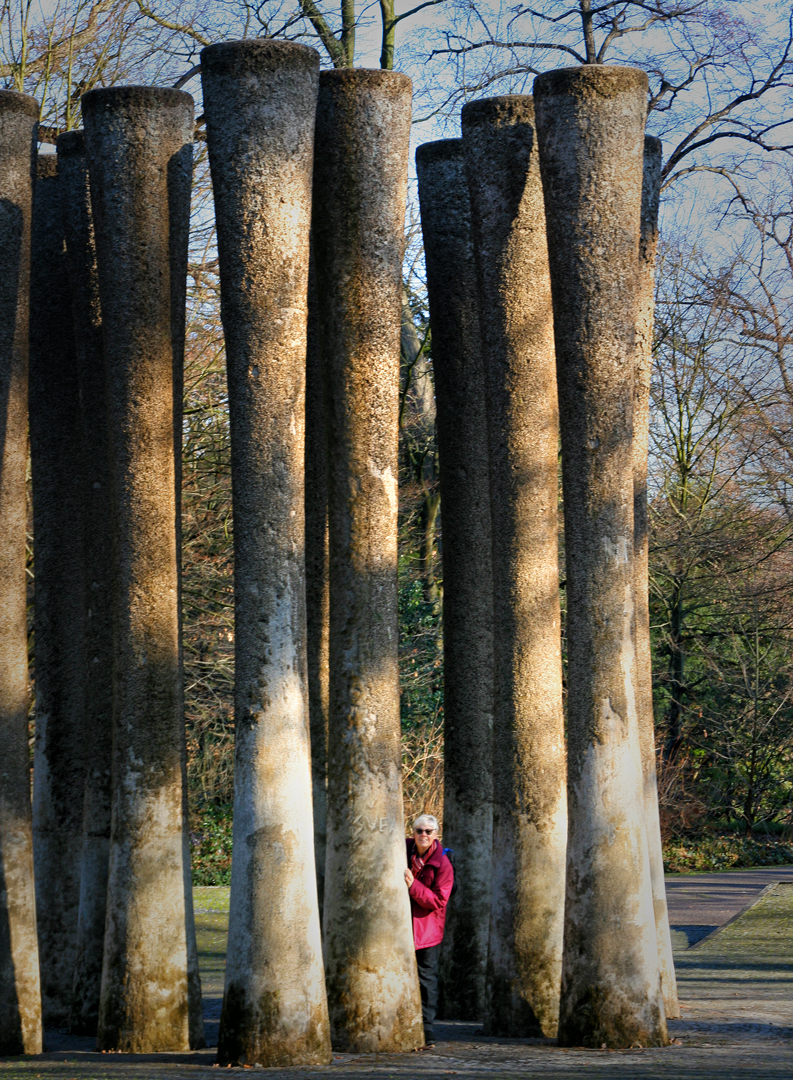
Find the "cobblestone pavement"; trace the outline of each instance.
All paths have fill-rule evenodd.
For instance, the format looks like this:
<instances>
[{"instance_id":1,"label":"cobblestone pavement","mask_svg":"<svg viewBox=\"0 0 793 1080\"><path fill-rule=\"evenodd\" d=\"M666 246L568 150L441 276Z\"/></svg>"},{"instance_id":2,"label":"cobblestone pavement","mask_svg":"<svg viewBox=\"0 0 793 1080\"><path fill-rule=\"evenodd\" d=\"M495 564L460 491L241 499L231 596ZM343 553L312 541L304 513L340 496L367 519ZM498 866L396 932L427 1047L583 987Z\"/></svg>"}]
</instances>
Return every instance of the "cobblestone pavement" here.
<instances>
[{"instance_id":1,"label":"cobblestone pavement","mask_svg":"<svg viewBox=\"0 0 793 1080\"><path fill-rule=\"evenodd\" d=\"M347 1076L365 1080L431 1080L457 1075L501 1080L537 1077L559 1080L587 1075L598 1080L780 1080L793 1078L793 871L753 872L719 899L714 897L733 875L713 875L712 889L705 875L691 875L685 891L670 887L670 910L674 926L710 926L711 902L731 903L729 919L741 904L730 900L744 890L753 906L717 932L689 948L687 933L677 933L675 958L684 1019L669 1024L675 1043L669 1048L612 1052L558 1049L550 1040L500 1040L483 1038L474 1024L439 1024L437 1049L415 1054L368 1056L335 1055L332 1064L324 1068L267 1070L268 1080L336 1080ZM49 1052L37 1058L0 1060L0 1080L126 1080L188 1080L213 1075L214 1051L152 1056L100 1055L92 1052L92 1041L50 1034ZM206 890L196 892L209 1037L216 1036L225 949L226 890ZM694 902L697 890L703 895L703 907Z\"/></svg>"}]
</instances>

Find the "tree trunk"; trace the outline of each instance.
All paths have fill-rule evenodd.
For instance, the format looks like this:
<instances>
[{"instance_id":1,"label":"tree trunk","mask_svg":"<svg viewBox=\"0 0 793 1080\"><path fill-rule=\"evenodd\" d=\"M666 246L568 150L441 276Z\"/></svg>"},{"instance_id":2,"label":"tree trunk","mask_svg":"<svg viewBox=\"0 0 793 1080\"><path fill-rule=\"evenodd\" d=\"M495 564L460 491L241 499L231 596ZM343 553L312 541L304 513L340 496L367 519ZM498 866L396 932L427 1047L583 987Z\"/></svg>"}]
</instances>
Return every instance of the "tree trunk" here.
<instances>
[{"instance_id":1,"label":"tree trunk","mask_svg":"<svg viewBox=\"0 0 793 1080\"><path fill-rule=\"evenodd\" d=\"M28 734L28 686L25 553L26 515L28 314L31 212L33 177L31 172L39 110L36 100L12 91L0 91L0 1054L40 1054L42 1047L41 999L34 882Z\"/></svg>"},{"instance_id":2,"label":"tree trunk","mask_svg":"<svg viewBox=\"0 0 793 1080\"><path fill-rule=\"evenodd\" d=\"M440 594L436 574L436 564L435 541L441 498L439 492L429 489L425 486L423 493L422 506L420 517L421 533L420 561L425 601L433 605L438 605Z\"/></svg>"},{"instance_id":3,"label":"tree trunk","mask_svg":"<svg viewBox=\"0 0 793 1080\"><path fill-rule=\"evenodd\" d=\"M508 95L472 103L463 108L462 124L478 276L488 424L494 596L493 878L486 995L485 1030L488 1034L523 1037L556 1035L561 971L566 832L565 756L558 565L558 419L548 258L532 98Z\"/></svg>"},{"instance_id":4,"label":"tree trunk","mask_svg":"<svg viewBox=\"0 0 793 1080\"><path fill-rule=\"evenodd\" d=\"M34 193L31 239L29 382L29 413L32 480L35 572L35 734L33 808L34 863L43 1025L61 1027L69 1023L75 966L82 841L82 796L86 780L87 737L86 726L86 655L85 464L70 293L66 263L56 154L39 155Z\"/></svg>"},{"instance_id":5,"label":"tree trunk","mask_svg":"<svg viewBox=\"0 0 793 1080\"><path fill-rule=\"evenodd\" d=\"M175 444L183 354L184 286L191 175L193 120L193 98L180 91L143 87L120 87L90 91L83 99L103 325L113 486L114 684L112 820L104 960L98 1030L98 1048L140 1053L185 1049L201 1040L194 999L198 989L191 898L187 896L183 755L184 739L178 609L179 584Z\"/></svg>"},{"instance_id":6,"label":"tree trunk","mask_svg":"<svg viewBox=\"0 0 793 1080\"><path fill-rule=\"evenodd\" d=\"M76 130L58 137L58 164L60 196L72 306L76 365L80 401L79 412L85 457L85 556L87 596L85 691L85 745L91 749L87 755L85 793L82 809L82 839L79 904L71 1010L71 1031L76 1034L96 1035L104 941L111 806L112 701L112 506L104 359L102 347L101 318L84 133Z\"/></svg>"},{"instance_id":7,"label":"tree trunk","mask_svg":"<svg viewBox=\"0 0 793 1080\"><path fill-rule=\"evenodd\" d=\"M436 407L434 390L427 353L416 331L408 299L407 290L403 287L401 326L401 357L402 403L400 415L400 427L405 437L404 444L409 468L416 483L421 488L421 503L418 518L420 575L425 602L437 607L440 596L435 570L435 544L437 521L440 509L440 496L438 491L436 441Z\"/></svg>"},{"instance_id":8,"label":"tree trunk","mask_svg":"<svg viewBox=\"0 0 793 1080\"><path fill-rule=\"evenodd\" d=\"M672 764L676 761L683 742L682 723L683 708L682 703L685 690L685 652L683 639L684 617L683 594L683 580L677 577L674 588L674 598L671 610L671 616L668 671L669 669L671 696L667 714L667 727L664 750L664 756L667 762Z\"/></svg>"},{"instance_id":9,"label":"tree trunk","mask_svg":"<svg viewBox=\"0 0 793 1080\"><path fill-rule=\"evenodd\" d=\"M639 256L639 313L636 330L636 364L633 411L634 570L635 638L637 674L636 701L642 768L646 826L661 981L667 1018L680 1018L666 900L657 787L648 583L649 540L647 485L649 431L649 406L652 363L655 269L658 241L658 216L661 180L662 146L660 139L647 136L645 140Z\"/></svg>"},{"instance_id":10,"label":"tree trunk","mask_svg":"<svg viewBox=\"0 0 793 1080\"><path fill-rule=\"evenodd\" d=\"M569 825L563 970L559 1028L560 1044L570 1046L664 1045L668 1040L660 982L641 781L641 761L635 697L632 420L638 307L638 266L647 76L638 69L591 66L545 73L534 84L548 232L561 420L568 611L568 761Z\"/></svg>"},{"instance_id":11,"label":"tree trunk","mask_svg":"<svg viewBox=\"0 0 793 1080\"><path fill-rule=\"evenodd\" d=\"M362 70L322 72L317 117L313 221L323 369L327 402L330 568L330 688L327 845L324 921L324 946L333 1047L350 1052L401 1051L422 1045L422 1020L408 896L403 876L406 863L401 779L397 607L397 492L401 279L412 85L403 74Z\"/></svg>"},{"instance_id":12,"label":"tree trunk","mask_svg":"<svg viewBox=\"0 0 793 1080\"><path fill-rule=\"evenodd\" d=\"M328 542L327 447L325 432L325 412L319 336L319 319L315 269L312 256L309 268L306 379L305 493L306 606L307 624L308 692L311 753L315 863L319 904L320 924L323 916L326 849L327 783L327 753L329 690L329 569Z\"/></svg>"},{"instance_id":13,"label":"tree trunk","mask_svg":"<svg viewBox=\"0 0 793 1080\"><path fill-rule=\"evenodd\" d=\"M222 311L227 357L231 434L235 569L235 759L234 848L225 990L218 1049L218 1063L275 1066L329 1063L331 1056L315 874L306 657L305 561L305 401L307 301L313 146L319 62L317 51L296 43L252 40L212 45L202 52L202 80L218 234Z\"/></svg>"},{"instance_id":14,"label":"tree trunk","mask_svg":"<svg viewBox=\"0 0 793 1080\"><path fill-rule=\"evenodd\" d=\"M461 140L447 140L419 146L416 156L432 332L443 523L444 770L443 840L453 850L459 888L448 909L440 966L439 1004L442 1017L478 1021L484 1015L487 950L490 916L492 832L493 610L490 511L484 376L470 206Z\"/></svg>"}]
</instances>

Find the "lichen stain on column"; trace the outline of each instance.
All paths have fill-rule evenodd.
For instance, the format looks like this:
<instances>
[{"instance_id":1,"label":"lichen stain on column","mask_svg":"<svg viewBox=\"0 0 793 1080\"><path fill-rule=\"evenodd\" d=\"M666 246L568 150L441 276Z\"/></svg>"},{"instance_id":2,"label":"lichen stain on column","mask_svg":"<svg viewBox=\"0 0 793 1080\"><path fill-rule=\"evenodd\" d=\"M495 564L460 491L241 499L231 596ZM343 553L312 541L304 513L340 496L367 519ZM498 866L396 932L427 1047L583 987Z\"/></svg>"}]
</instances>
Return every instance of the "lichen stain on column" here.
<instances>
[{"instance_id":1,"label":"lichen stain on column","mask_svg":"<svg viewBox=\"0 0 793 1080\"><path fill-rule=\"evenodd\" d=\"M30 270L31 213L38 104L34 99L12 91L0 91L0 1054L40 1054L42 1047L42 1020L34 880L28 736L28 664L26 612L26 534L27 514L26 481L28 414L28 325Z\"/></svg>"},{"instance_id":2,"label":"lichen stain on column","mask_svg":"<svg viewBox=\"0 0 793 1080\"><path fill-rule=\"evenodd\" d=\"M324 919L324 951L333 1047L350 1052L401 1051L423 1045L423 1029L408 896L404 880L405 858L401 771L397 623L397 448L403 237L412 95L410 79L390 71L342 70L321 73L317 116L312 233L316 266L322 360L326 388L329 486L330 599L330 681L327 842Z\"/></svg>"},{"instance_id":3,"label":"lichen stain on column","mask_svg":"<svg viewBox=\"0 0 793 1080\"><path fill-rule=\"evenodd\" d=\"M462 124L480 294L480 313L488 419L494 603L493 873L484 1031L492 1035L552 1037L556 1035L561 971L566 834L565 746L562 695L561 631L558 568L558 421L552 315L545 223L532 98L514 95L473 102L463 107Z\"/></svg>"},{"instance_id":4,"label":"lichen stain on column","mask_svg":"<svg viewBox=\"0 0 793 1080\"><path fill-rule=\"evenodd\" d=\"M107 384L113 492L114 580L114 705L112 818L104 959L98 1029L98 1048L138 1053L187 1049L203 1040L190 999L198 993L191 900L186 894L183 769L184 724L179 643L175 434L175 378L180 381L184 288L173 276L185 272L192 168L193 99L181 91L147 87L118 87L91 91L82 98L95 230Z\"/></svg>"},{"instance_id":5,"label":"lichen stain on column","mask_svg":"<svg viewBox=\"0 0 793 1080\"><path fill-rule=\"evenodd\" d=\"M444 778L443 843L453 849L459 888L449 905L440 962L439 1012L449 1019L478 1020L485 1014L485 981L491 901L493 670L493 595L485 383L469 194L461 139L426 143L417 149L416 161L430 311L443 522Z\"/></svg>"},{"instance_id":6,"label":"lichen stain on column","mask_svg":"<svg viewBox=\"0 0 793 1080\"><path fill-rule=\"evenodd\" d=\"M222 311L228 370L234 512L235 586L235 764L234 841L226 979L218 1052L219 1063L277 1066L327 1064L331 1057L314 858L306 648L304 491L306 330L314 132L320 58L314 49L295 43L253 40L212 45L202 52L202 79L218 233Z\"/></svg>"},{"instance_id":7,"label":"lichen stain on column","mask_svg":"<svg viewBox=\"0 0 793 1080\"><path fill-rule=\"evenodd\" d=\"M635 688L633 540L633 407L638 289L639 246L647 77L640 69L597 66L563 69L538 76L534 88L548 235L560 404L568 607L568 764L569 824L564 949L559 1031L560 1045L621 1047L663 1045L669 1042L660 981L645 821Z\"/></svg>"}]
</instances>

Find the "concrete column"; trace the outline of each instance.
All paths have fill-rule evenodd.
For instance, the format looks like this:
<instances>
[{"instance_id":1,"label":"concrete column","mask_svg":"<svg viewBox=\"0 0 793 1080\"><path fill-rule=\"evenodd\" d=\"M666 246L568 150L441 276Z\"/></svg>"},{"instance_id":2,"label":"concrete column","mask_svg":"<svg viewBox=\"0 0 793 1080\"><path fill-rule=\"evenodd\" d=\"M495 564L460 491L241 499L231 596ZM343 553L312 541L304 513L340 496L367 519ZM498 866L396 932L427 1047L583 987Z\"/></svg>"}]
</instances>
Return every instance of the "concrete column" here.
<instances>
[{"instance_id":1,"label":"concrete column","mask_svg":"<svg viewBox=\"0 0 793 1080\"><path fill-rule=\"evenodd\" d=\"M633 574L633 405L640 221L647 75L639 69L591 66L553 71L536 78L535 97L549 245L561 421L568 607L568 763L569 825L564 953L559 1038L562 1045L593 1046L663 1045L668 1041L660 981L644 816L635 686Z\"/></svg>"},{"instance_id":2,"label":"concrete column","mask_svg":"<svg viewBox=\"0 0 793 1080\"><path fill-rule=\"evenodd\" d=\"M657 788L648 584L649 538L647 487L650 388L652 368L655 270L658 242L658 219L663 151L660 138L645 136L639 255L639 312L637 320L636 355L633 414L634 544L635 643L637 672L636 699L642 768L646 826L661 981L667 1019L680 1017L666 899Z\"/></svg>"},{"instance_id":3,"label":"concrete column","mask_svg":"<svg viewBox=\"0 0 793 1080\"><path fill-rule=\"evenodd\" d=\"M86 759L90 745L86 738L86 640L85 463L70 295L61 212L57 155L41 154L38 159L32 218L29 369L29 413L33 503L35 616L35 733L33 811L34 860L43 1018L45 1026L60 1027L69 1024L76 952Z\"/></svg>"},{"instance_id":4,"label":"concrete column","mask_svg":"<svg viewBox=\"0 0 793 1080\"><path fill-rule=\"evenodd\" d=\"M493 618L490 511L484 371L470 207L462 140L446 140L422 145L415 152L430 308L443 526L444 750L443 845L453 848L459 888L449 906L441 959L440 1005L443 1017L481 1021L485 1008L485 975L490 917L492 828Z\"/></svg>"},{"instance_id":5,"label":"concrete column","mask_svg":"<svg viewBox=\"0 0 793 1080\"><path fill-rule=\"evenodd\" d=\"M12 91L0 91L0 1054L40 1054L42 1046L41 1002L34 885L28 732L28 685L26 599L26 474L27 454L28 304L30 273L30 238L35 139L39 110L36 100Z\"/></svg>"},{"instance_id":6,"label":"concrete column","mask_svg":"<svg viewBox=\"0 0 793 1080\"><path fill-rule=\"evenodd\" d=\"M308 705L311 748L314 842L320 922L323 914L326 849L327 785L327 744L329 693L329 585L327 463L324 399L319 333L319 318L315 271L312 256L309 266L306 377L305 484L305 523Z\"/></svg>"},{"instance_id":7,"label":"concrete column","mask_svg":"<svg viewBox=\"0 0 793 1080\"><path fill-rule=\"evenodd\" d=\"M561 965L566 832L565 762L558 565L558 426L551 303L545 227L532 98L510 95L471 103L463 108L462 124L480 290L480 310L488 417L494 596L494 658L495 680L493 758L493 871L485 1030L493 1035L527 1036L556 1035Z\"/></svg>"},{"instance_id":8,"label":"concrete column","mask_svg":"<svg viewBox=\"0 0 793 1080\"><path fill-rule=\"evenodd\" d=\"M423 1029L408 896L404 880L405 858L401 772L397 623L397 445L403 236L411 110L411 83L402 73L360 70L324 71L320 77L314 180L313 235L319 303L321 343L327 406L330 572L330 686L327 842L324 919L324 950L333 1047L350 1052L401 1051L423 1045Z\"/></svg>"},{"instance_id":9,"label":"concrete column","mask_svg":"<svg viewBox=\"0 0 793 1080\"><path fill-rule=\"evenodd\" d=\"M102 316L113 493L114 681L112 818L104 960L98 1030L98 1048L140 1053L183 1049L200 1040L188 1001L198 988L191 907L186 888L183 759L184 731L179 642L176 495L174 369L182 364L180 327L185 313L173 309L185 292L176 275L184 272L191 179L193 102L185 92L150 87L120 87L90 91L83 98Z\"/></svg>"},{"instance_id":10,"label":"concrete column","mask_svg":"<svg viewBox=\"0 0 793 1080\"><path fill-rule=\"evenodd\" d=\"M112 585L112 512L108 422L100 303L84 132L72 131L58 137L58 180L72 307L74 342L85 472L85 564L87 571L85 701L85 742L89 748L83 806L79 904L70 1025L72 1033L96 1035L103 954L111 812L111 777L113 665Z\"/></svg>"},{"instance_id":11,"label":"concrete column","mask_svg":"<svg viewBox=\"0 0 793 1080\"><path fill-rule=\"evenodd\" d=\"M235 559L235 758L234 851L226 977L218 1056L220 1064L255 1063L270 1067L329 1062L331 1055L315 874L306 655L304 475L307 288L314 130L320 58L315 50L295 43L251 40L213 45L202 51L202 81L217 224L231 424Z\"/></svg>"}]
</instances>

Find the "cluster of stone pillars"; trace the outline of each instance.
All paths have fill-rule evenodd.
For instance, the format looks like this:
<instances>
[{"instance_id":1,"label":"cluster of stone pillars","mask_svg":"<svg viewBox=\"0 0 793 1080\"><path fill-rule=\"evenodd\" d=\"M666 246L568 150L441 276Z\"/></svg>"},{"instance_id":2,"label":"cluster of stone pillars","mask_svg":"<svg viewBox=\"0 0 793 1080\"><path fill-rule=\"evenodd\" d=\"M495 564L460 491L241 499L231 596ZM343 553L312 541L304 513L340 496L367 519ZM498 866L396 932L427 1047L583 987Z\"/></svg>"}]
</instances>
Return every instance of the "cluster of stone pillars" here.
<instances>
[{"instance_id":1,"label":"cluster of stone pillars","mask_svg":"<svg viewBox=\"0 0 793 1080\"><path fill-rule=\"evenodd\" d=\"M202 82L216 214L229 394L235 527L236 727L234 846L227 973L219 1041L220 1063L284 1065L328 1062L332 1047L363 1051L414 1049L424 1040L404 864L397 647L397 437L402 255L412 88L406 76L379 71L319 72L319 54L305 46L258 40L208 47L202 55ZM37 103L18 94L0 94L2 312L3 468L4 591L2 726L4 769L0 817L3 888L0 910L0 960L4 972L0 1050L37 1053L44 1024L97 1035L98 1049L143 1052L185 1049L203 1042L186 828L185 752L179 602L179 468L193 105L187 93L143 86L92 91L81 99L85 130L60 136L56 155L35 155ZM33 808L29 797L25 567L25 479L28 343L35 550L36 730ZM326 831L324 957L315 859ZM317 793L324 794L328 747L327 816L320 797L314 840L310 711ZM307 650L307 565L317 646ZM319 560L307 554L306 519L318 527ZM316 270L308 328L309 249ZM305 471L323 481L305 491Z\"/></svg>"},{"instance_id":2,"label":"cluster of stone pillars","mask_svg":"<svg viewBox=\"0 0 793 1080\"><path fill-rule=\"evenodd\" d=\"M432 328L444 521L445 779L444 840L464 856L463 896L451 908L442 964L444 1011L448 1017L483 1018L487 1034L558 1036L561 1045L664 1045L667 1017L679 1016L664 893L655 775L647 606L647 429L653 286L660 176L660 143L645 136L647 80L640 70L592 66L551 72L535 80L535 96L507 96L469 103L462 110L462 139L426 144L416 154ZM565 748L559 599L558 476L561 446L567 635L567 742ZM476 751L489 743L492 728L492 791ZM485 807L492 800L492 831L488 830ZM465 800L474 790L477 811Z\"/></svg>"},{"instance_id":3,"label":"cluster of stone pillars","mask_svg":"<svg viewBox=\"0 0 793 1080\"><path fill-rule=\"evenodd\" d=\"M636 70L589 67L540 76L534 94L473 102L462 111L463 138L420 147L417 164L432 319L444 514L446 781L445 841L455 848L461 888L450 909L442 976L445 1015L484 1019L489 1034L557 1035L564 1045L662 1045L676 1005L660 859L647 662L646 591L646 396L659 148L644 141L646 78ZM402 252L411 107L410 80L392 71L319 71L319 54L300 44L256 40L208 46L200 65L217 224L231 426L235 564L236 728L234 847L227 968L218 1061L275 1066L328 1062L331 1050L390 1051L418 1048L424 1039L404 867L397 656L397 434ZM99 1048L140 1052L201 1046L203 1034L189 875L179 601L179 462L193 103L182 91L123 86L83 96L84 131L61 136L57 154L34 163L36 102L12 92L0 93L0 380L2 468L0 475L0 741L3 773L0 791L0 1050L37 1052L43 1021L97 1034ZM37 718L32 814L28 786L25 560L25 461L28 298L30 306L30 423L34 505ZM568 734L565 748L559 595L557 497L560 436L564 495L568 657Z\"/></svg>"},{"instance_id":4,"label":"cluster of stone pillars","mask_svg":"<svg viewBox=\"0 0 793 1080\"><path fill-rule=\"evenodd\" d=\"M0 1043L3 1052L38 1052L44 1024L96 1035L100 1050L177 1050L204 1045L186 827L186 761L179 624L179 460L187 257L192 173L193 103L190 95L170 90L130 87L91 92L82 98L86 131L65 134L55 154L36 155L37 102L11 91L0 94L1 277L4 289L0 375L3 393L2 589L8 616L2 620L2 736L5 749L0 844L4 882L0 910L0 962L3 968ZM32 813L29 789L25 560L28 403L33 495L36 713Z\"/></svg>"}]
</instances>

